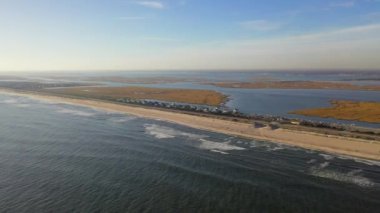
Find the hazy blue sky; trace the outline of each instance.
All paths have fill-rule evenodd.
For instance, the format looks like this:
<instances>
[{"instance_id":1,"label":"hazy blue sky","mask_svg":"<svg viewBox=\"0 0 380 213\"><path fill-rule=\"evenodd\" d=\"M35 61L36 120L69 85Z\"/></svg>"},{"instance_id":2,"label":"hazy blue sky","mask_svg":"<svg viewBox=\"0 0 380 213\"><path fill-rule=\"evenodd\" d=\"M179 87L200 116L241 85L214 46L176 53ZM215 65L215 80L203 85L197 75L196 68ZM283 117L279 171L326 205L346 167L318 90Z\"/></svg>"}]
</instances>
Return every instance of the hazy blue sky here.
<instances>
[{"instance_id":1,"label":"hazy blue sky","mask_svg":"<svg viewBox=\"0 0 380 213\"><path fill-rule=\"evenodd\" d=\"M0 71L23 70L113 70L160 69L344 69L380 69L380 0L191 0L14 0L0 0Z\"/></svg>"}]
</instances>

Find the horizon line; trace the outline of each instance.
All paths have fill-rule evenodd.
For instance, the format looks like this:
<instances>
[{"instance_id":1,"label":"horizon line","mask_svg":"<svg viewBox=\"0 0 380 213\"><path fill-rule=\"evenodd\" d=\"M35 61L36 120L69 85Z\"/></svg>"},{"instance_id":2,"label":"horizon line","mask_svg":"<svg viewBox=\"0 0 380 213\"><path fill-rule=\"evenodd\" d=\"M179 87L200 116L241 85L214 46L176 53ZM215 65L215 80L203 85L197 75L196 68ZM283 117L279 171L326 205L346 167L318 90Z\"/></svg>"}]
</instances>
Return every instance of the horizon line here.
<instances>
[{"instance_id":1,"label":"horizon line","mask_svg":"<svg viewBox=\"0 0 380 213\"><path fill-rule=\"evenodd\" d=\"M380 69L356 69L352 68L348 69L344 68L318 69L309 68L311 69L294 68L296 69L108 69L90 69L86 70L82 69L74 70L75 69L65 70L0 70L0 76L4 74L9 74L13 73L16 74L37 73L41 73L74 72L182 72L186 71L195 72L343 72L380 72Z\"/></svg>"}]
</instances>

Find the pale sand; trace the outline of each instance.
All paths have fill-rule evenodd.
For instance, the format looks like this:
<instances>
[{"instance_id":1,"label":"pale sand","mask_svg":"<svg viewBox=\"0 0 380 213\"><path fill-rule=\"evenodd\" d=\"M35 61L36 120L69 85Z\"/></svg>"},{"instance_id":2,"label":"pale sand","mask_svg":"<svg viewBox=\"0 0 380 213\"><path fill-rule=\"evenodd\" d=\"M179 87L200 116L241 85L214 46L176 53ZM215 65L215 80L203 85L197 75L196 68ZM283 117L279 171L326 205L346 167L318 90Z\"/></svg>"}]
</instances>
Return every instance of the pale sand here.
<instances>
[{"instance_id":1,"label":"pale sand","mask_svg":"<svg viewBox=\"0 0 380 213\"><path fill-rule=\"evenodd\" d=\"M145 118L162 120L171 122L198 129L206 130L225 134L260 140L275 142L309 149L316 150L362 158L376 160L380 160L380 145L379 141L368 141L359 139L331 136L321 134L283 129L272 130L268 128L262 128L258 129L249 124L227 121L214 118L204 117L160 110L116 104L107 102L81 99L68 98L35 94L27 93L22 93L5 90L0 90L1 93L5 93L15 95L27 96L32 98L45 100L54 102L72 104L105 110L125 113Z\"/></svg>"}]
</instances>

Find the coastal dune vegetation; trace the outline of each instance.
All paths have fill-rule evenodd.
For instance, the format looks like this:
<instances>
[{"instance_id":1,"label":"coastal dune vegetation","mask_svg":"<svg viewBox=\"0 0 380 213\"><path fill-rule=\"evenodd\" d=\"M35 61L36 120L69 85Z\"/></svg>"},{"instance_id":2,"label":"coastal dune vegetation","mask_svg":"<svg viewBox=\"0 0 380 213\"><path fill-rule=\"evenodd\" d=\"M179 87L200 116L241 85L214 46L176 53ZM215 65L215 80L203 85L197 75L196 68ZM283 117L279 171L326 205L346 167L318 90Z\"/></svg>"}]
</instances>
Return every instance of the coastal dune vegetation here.
<instances>
[{"instance_id":1,"label":"coastal dune vegetation","mask_svg":"<svg viewBox=\"0 0 380 213\"><path fill-rule=\"evenodd\" d=\"M298 110L290 113L300 115L309 116L313 116L327 118L332 118L346 120L367 122L376 123L380 123L380 102L359 102L343 100L331 100L332 107L322 108L308 109Z\"/></svg>"},{"instance_id":2,"label":"coastal dune vegetation","mask_svg":"<svg viewBox=\"0 0 380 213\"><path fill-rule=\"evenodd\" d=\"M193 104L216 106L220 105L226 101L227 97L221 93L215 91L209 90L181 89L156 88L138 87L78 87L74 88L69 88L53 89L49 91L52 92L67 95L84 97L100 99L106 99L113 100L121 98L142 99L148 99L164 101L177 102Z\"/></svg>"},{"instance_id":3,"label":"coastal dune vegetation","mask_svg":"<svg viewBox=\"0 0 380 213\"><path fill-rule=\"evenodd\" d=\"M196 82L201 80L202 79L191 78L187 78L167 77L138 77L130 78L132 77L111 76L100 76L98 77L88 77L83 79L83 80L93 82L112 82L117 83L138 84L166 84L170 83L187 82Z\"/></svg>"}]
</instances>

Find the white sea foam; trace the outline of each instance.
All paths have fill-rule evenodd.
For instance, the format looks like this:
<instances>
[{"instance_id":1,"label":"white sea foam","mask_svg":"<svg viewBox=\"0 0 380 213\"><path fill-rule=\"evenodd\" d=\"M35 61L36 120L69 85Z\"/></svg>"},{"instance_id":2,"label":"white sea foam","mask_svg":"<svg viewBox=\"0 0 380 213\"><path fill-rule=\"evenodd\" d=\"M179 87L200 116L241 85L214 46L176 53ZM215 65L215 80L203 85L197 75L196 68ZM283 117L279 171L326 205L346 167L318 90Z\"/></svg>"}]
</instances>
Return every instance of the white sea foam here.
<instances>
[{"instance_id":1,"label":"white sea foam","mask_svg":"<svg viewBox=\"0 0 380 213\"><path fill-rule=\"evenodd\" d=\"M19 103L19 100L17 99L7 99L0 102L0 103L9 104L15 104Z\"/></svg>"},{"instance_id":2,"label":"white sea foam","mask_svg":"<svg viewBox=\"0 0 380 213\"><path fill-rule=\"evenodd\" d=\"M18 104L15 104L16 107L25 108L31 107L30 106L30 104L22 103Z\"/></svg>"},{"instance_id":3,"label":"white sea foam","mask_svg":"<svg viewBox=\"0 0 380 213\"><path fill-rule=\"evenodd\" d=\"M335 156L327 154L318 154L321 156L326 160L331 160L335 158Z\"/></svg>"},{"instance_id":4,"label":"white sea foam","mask_svg":"<svg viewBox=\"0 0 380 213\"><path fill-rule=\"evenodd\" d=\"M207 150L213 150L224 151L241 150L245 150L245 148L236 146L231 144L230 145L230 141L224 142L216 142L208 140L202 138L201 140L200 138L201 144L200 142L199 148Z\"/></svg>"},{"instance_id":5,"label":"white sea foam","mask_svg":"<svg viewBox=\"0 0 380 213\"><path fill-rule=\"evenodd\" d=\"M270 148L272 144L273 143L266 142L252 141L251 140L250 145L252 148L258 147L256 148L262 148L260 147L265 148Z\"/></svg>"},{"instance_id":6,"label":"white sea foam","mask_svg":"<svg viewBox=\"0 0 380 213\"><path fill-rule=\"evenodd\" d=\"M136 119L136 117L131 116L129 117L116 117L108 119L112 122L117 123L126 123L128 122Z\"/></svg>"},{"instance_id":7,"label":"white sea foam","mask_svg":"<svg viewBox=\"0 0 380 213\"><path fill-rule=\"evenodd\" d=\"M291 149L291 147L289 146L285 146L280 144L265 142L257 142L253 141L251 142L250 143L250 147L253 148L264 148L269 152L281 150L287 149Z\"/></svg>"},{"instance_id":8,"label":"white sea foam","mask_svg":"<svg viewBox=\"0 0 380 213\"><path fill-rule=\"evenodd\" d=\"M60 109L56 112L67 114L70 114L78 116L89 117L96 115L93 113L78 110L66 109Z\"/></svg>"},{"instance_id":9,"label":"white sea foam","mask_svg":"<svg viewBox=\"0 0 380 213\"><path fill-rule=\"evenodd\" d=\"M323 162L325 163L321 163L319 166L320 169L323 169L329 166L330 164L330 162Z\"/></svg>"},{"instance_id":10,"label":"white sea foam","mask_svg":"<svg viewBox=\"0 0 380 213\"><path fill-rule=\"evenodd\" d=\"M353 160L356 162L361 163L372 166L380 166L380 161L369 160L363 159L354 158Z\"/></svg>"},{"instance_id":11,"label":"white sea foam","mask_svg":"<svg viewBox=\"0 0 380 213\"><path fill-rule=\"evenodd\" d=\"M317 167L312 167L310 170L310 174L317 177L325 178L348 183L355 184L362 187L371 187L375 185L375 183L371 180L370 179L365 177L360 174L363 171L359 170L354 170L347 173L344 173L327 169L324 169L329 165L325 164L322 164Z\"/></svg>"},{"instance_id":12,"label":"white sea foam","mask_svg":"<svg viewBox=\"0 0 380 213\"><path fill-rule=\"evenodd\" d=\"M205 137L207 136L195 134L185 132L168 127L154 124L146 124L145 126L144 124L145 130L145 132L150 135L157 137L155 138L161 139L174 138L180 136L189 138L194 139L200 139Z\"/></svg>"},{"instance_id":13,"label":"white sea foam","mask_svg":"<svg viewBox=\"0 0 380 213\"><path fill-rule=\"evenodd\" d=\"M291 150L296 151L300 150L300 148L290 145L286 145L282 143L278 143L274 142L264 141L252 140L252 141L244 143L245 145L249 145L252 148L263 148L270 152L270 151L287 150Z\"/></svg>"},{"instance_id":14,"label":"white sea foam","mask_svg":"<svg viewBox=\"0 0 380 213\"><path fill-rule=\"evenodd\" d=\"M228 155L229 153L218 150L209 150L216 153L224 154L222 155Z\"/></svg>"},{"instance_id":15,"label":"white sea foam","mask_svg":"<svg viewBox=\"0 0 380 213\"><path fill-rule=\"evenodd\" d=\"M146 133L153 136L158 139L168 139L178 137L184 137L201 142L195 146L199 147L198 148L222 154L229 154L225 151L238 150L245 150L245 148L233 145L230 140L229 140L225 142L218 142L204 139L208 137L204 135L194 134L178 130L169 127L152 124L147 124L145 125L144 125Z\"/></svg>"},{"instance_id":16,"label":"white sea foam","mask_svg":"<svg viewBox=\"0 0 380 213\"><path fill-rule=\"evenodd\" d=\"M276 151L286 149L284 147L280 146L270 147L270 145L267 149L267 151Z\"/></svg>"},{"instance_id":17,"label":"white sea foam","mask_svg":"<svg viewBox=\"0 0 380 213\"><path fill-rule=\"evenodd\" d=\"M171 135L167 133L161 132L163 131L158 131L154 129L151 129L147 128L147 133L153 136L158 139L166 139L175 138L175 136L173 135Z\"/></svg>"},{"instance_id":18,"label":"white sea foam","mask_svg":"<svg viewBox=\"0 0 380 213\"><path fill-rule=\"evenodd\" d=\"M350 183L358 185L364 187L371 187L375 185L375 183L369 179L365 177L358 175L352 175L348 173L342 173L334 171L326 170L318 170L320 171L316 171L312 172L312 175L324 178L332 179L338 181Z\"/></svg>"},{"instance_id":19,"label":"white sea foam","mask_svg":"<svg viewBox=\"0 0 380 213\"><path fill-rule=\"evenodd\" d=\"M13 99L8 99L1 101L0 102L0 103L5 104L7 104L12 105L16 107L25 108L30 107L30 104L26 102L25 101L24 99L16 98L11 98Z\"/></svg>"},{"instance_id":20,"label":"white sea foam","mask_svg":"<svg viewBox=\"0 0 380 213\"><path fill-rule=\"evenodd\" d=\"M358 163L362 163L370 166L380 166L380 161L370 160L363 159L347 156L338 156L339 159L348 160L352 160Z\"/></svg>"}]
</instances>

